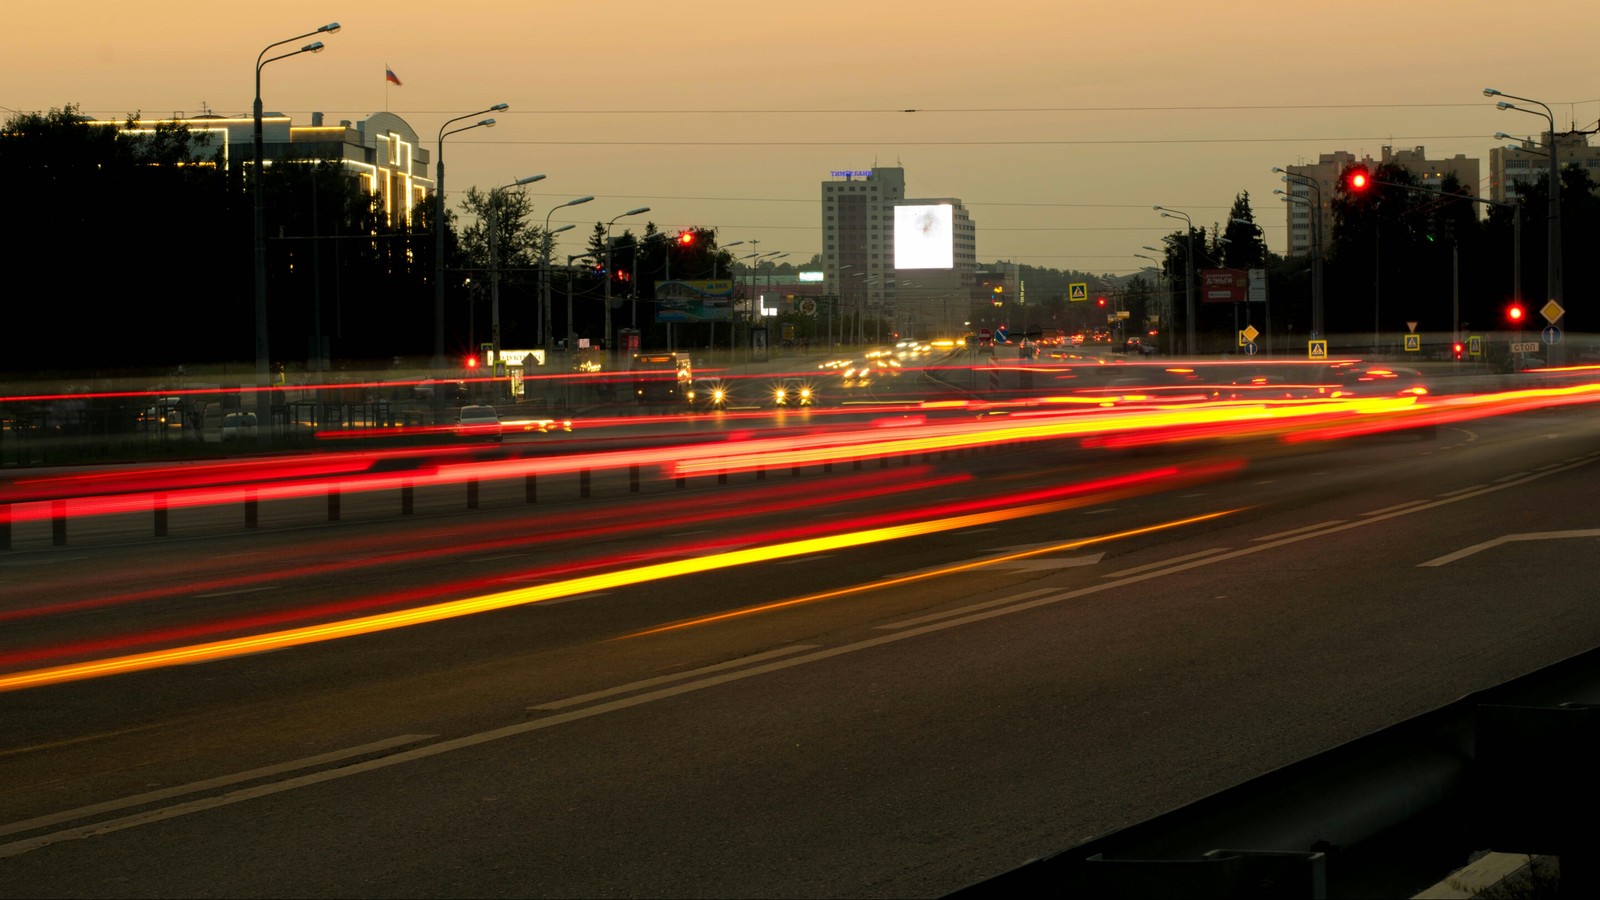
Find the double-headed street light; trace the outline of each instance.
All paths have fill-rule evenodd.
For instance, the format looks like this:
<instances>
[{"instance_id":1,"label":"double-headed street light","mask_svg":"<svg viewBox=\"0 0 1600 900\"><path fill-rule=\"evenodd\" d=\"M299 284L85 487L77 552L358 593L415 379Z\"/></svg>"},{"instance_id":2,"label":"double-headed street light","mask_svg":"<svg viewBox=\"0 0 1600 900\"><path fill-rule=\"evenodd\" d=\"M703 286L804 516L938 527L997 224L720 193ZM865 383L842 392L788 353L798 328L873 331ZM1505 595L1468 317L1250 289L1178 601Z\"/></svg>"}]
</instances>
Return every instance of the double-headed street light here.
<instances>
[{"instance_id":1,"label":"double-headed street light","mask_svg":"<svg viewBox=\"0 0 1600 900\"><path fill-rule=\"evenodd\" d=\"M610 359L612 348L611 284L612 278L612 254L611 227L619 218L642 214L650 211L650 207L639 207L617 215L608 222L605 231L604 317L604 342L606 354Z\"/></svg>"},{"instance_id":2,"label":"double-headed street light","mask_svg":"<svg viewBox=\"0 0 1600 900\"><path fill-rule=\"evenodd\" d=\"M552 231L550 227L550 220L555 210L591 202L594 196L583 196L552 207L547 213L541 240L541 325L547 362L553 352L553 316L550 279L550 257L553 247L553 234L575 227L570 224ZM567 326L566 351L570 355L575 348L575 334L572 311L572 297L569 283L567 302Z\"/></svg>"},{"instance_id":3,"label":"double-headed street light","mask_svg":"<svg viewBox=\"0 0 1600 900\"><path fill-rule=\"evenodd\" d=\"M1324 311L1323 266L1324 247L1323 232L1323 203L1320 186L1316 179L1300 173L1290 172L1281 167L1273 167L1270 171L1281 175L1284 182L1309 187L1316 197L1314 206L1309 198L1288 199L1297 195L1284 194L1287 202L1301 202L1311 207L1312 243L1312 309L1311 338L1324 338Z\"/></svg>"},{"instance_id":4,"label":"double-headed street light","mask_svg":"<svg viewBox=\"0 0 1600 900\"><path fill-rule=\"evenodd\" d=\"M1492 88L1484 88L1483 95L1490 97L1502 97L1541 107L1543 112L1526 108L1503 100L1496 102L1497 109L1509 109L1543 117L1549 123L1548 139L1545 145L1548 156L1549 203L1548 224L1547 290L1550 300L1562 305L1563 289L1560 213L1560 197L1561 191L1559 153L1556 143L1555 121L1553 113L1547 105L1539 101L1507 94Z\"/></svg>"},{"instance_id":5,"label":"double-headed street light","mask_svg":"<svg viewBox=\"0 0 1600 900\"><path fill-rule=\"evenodd\" d=\"M543 173L519 179L513 183L492 189L488 196L489 205L488 230L491 271L491 286L493 365L500 365L501 339L499 300L500 269L498 254L498 223L500 195L506 190L542 180L546 177Z\"/></svg>"},{"instance_id":6,"label":"double-headed street light","mask_svg":"<svg viewBox=\"0 0 1600 900\"><path fill-rule=\"evenodd\" d=\"M318 53L325 47L320 40L285 54L269 58L265 56L273 48L319 34L331 34L340 31L340 23L332 22L307 33L269 44L259 53L254 72L255 94L253 105L253 150L254 304L257 393L258 440L263 446L271 440L269 389L270 385L264 215L262 180L264 166L263 107L261 96L261 71L267 63L304 53Z\"/></svg>"},{"instance_id":7,"label":"double-headed street light","mask_svg":"<svg viewBox=\"0 0 1600 900\"><path fill-rule=\"evenodd\" d=\"M1194 284L1194 263L1192 219L1188 214L1157 205L1152 208L1164 217L1181 218L1186 222L1186 250L1185 254L1186 268L1186 354L1191 357L1196 356L1196 330L1193 288Z\"/></svg>"},{"instance_id":8,"label":"double-headed street light","mask_svg":"<svg viewBox=\"0 0 1600 900\"><path fill-rule=\"evenodd\" d=\"M498 103L484 110L446 120L440 128L436 144L436 174L434 216L434 255L435 307L433 368L441 368L445 365L444 350L444 247L446 231L443 141L446 136L479 127L493 127L497 121L493 118L487 118L473 124L452 130L447 130L451 124L490 112L508 110L508 103Z\"/></svg>"}]
</instances>

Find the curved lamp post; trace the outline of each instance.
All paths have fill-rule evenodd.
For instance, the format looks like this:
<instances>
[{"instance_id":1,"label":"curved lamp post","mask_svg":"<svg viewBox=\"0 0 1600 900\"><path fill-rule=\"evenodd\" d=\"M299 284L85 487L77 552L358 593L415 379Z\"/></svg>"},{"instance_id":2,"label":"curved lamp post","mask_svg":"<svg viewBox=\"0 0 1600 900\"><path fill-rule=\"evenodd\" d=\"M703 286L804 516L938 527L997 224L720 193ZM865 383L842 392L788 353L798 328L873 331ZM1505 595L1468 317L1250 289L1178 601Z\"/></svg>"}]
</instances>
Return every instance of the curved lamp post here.
<instances>
[{"instance_id":1,"label":"curved lamp post","mask_svg":"<svg viewBox=\"0 0 1600 900\"><path fill-rule=\"evenodd\" d=\"M261 71L268 63L300 54L319 52L325 47L320 40L285 54L269 58L265 55L273 48L319 34L337 33L341 27L336 21L307 33L269 44L259 53L255 68L255 95L253 103L253 158L254 292L254 318L257 389L258 442L264 446L271 441L269 390L270 386L264 212L262 186L263 166L263 106L261 96Z\"/></svg>"},{"instance_id":2,"label":"curved lamp post","mask_svg":"<svg viewBox=\"0 0 1600 900\"><path fill-rule=\"evenodd\" d=\"M611 284L613 276L611 229L614 223L621 218L650 212L650 207L639 207L617 215L607 222L605 234L604 314L604 335L605 349L608 360L612 357L612 345Z\"/></svg>"},{"instance_id":3,"label":"curved lamp post","mask_svg":"<svg viewBox=\"0 0 1600 900\"><path fill-rule=\"evenodd\" d=\"M506 190L542 180L546 177L543 173L519 179L513 183L492 189L489 195L489 213L488 230L491 270L491 287L493 366L498 367L500 363L501 339L499 300L500 268L498 254L498 233L499 197Z\"/></svg>"},{"instance_id":4,"label":"curved lamp post","mask_svg":"<svg viewBox=\"0 0 1600 900\"><path fill-rule=\"evenodd\" d=\"M1152 208L1164 217L1181 218L1186 222L1186 352L1190 357L1196 356L1196 331L1193 287L1194 283L1194 264L1192 219L1188 214L1157 205Z\"/></svg>"},{"instance_id":5,"label":"curved lamp post","mask_svg":"<svg viewBox=\"0 0 1600 900\"><path fill-rule=\"evenodd\" d=\"M541 263L541 325L547 362L553 352L553 312L550 294L550 257L553 247L553 234L573 228L570 224L551 232L550 219L556 209L584 204L593 200L594 196L583 196L552 207L547 213L541 241L542 246ZM574 348L575 340L572 317L572 296L569 288L567 300L567 329L566 350L569 355Z\"/></svg>"},{"instance_id":6,"label":"curved lamp post","mask_svg":"<svg viewBox=\"0 0 1600 900\"><path fill-rule=\"evenodd\" d=\"M1323 204L1320 185L1315 178L1298 173L1289 172L1281 167L1272 167L1271 172L1279 174L1286 183L1305 185L1315 193L1315 202L1305 199L1305 204L1312 207L1312 312L1311 335L1313 339L1324 337L1324 323L1323 258L1324 254L1323 225Z\"/></svg>"},{"instance_id":7,"label":"curved lamp post","mask_svg":"<svg viewBox=\"0 0 1600 900\"><path fill-rule=\"evenodd\" d=\"M1484 88L1483 95L1490 97L1502 97L1542 107L1543 111L1531 110L1503 100L1496 102L1497 109L1509 109L1543 117L1549 123L1548 140L1546 145L1549 161L1548 177L1549 181L1547 284L1548 298L1561 306L1563 299L1563 285L1560 214L1560 195L1561 191L1559 153L1556 145L1555 122L1553 114L1547 105L1539 101L1507 94L1492 88Z\"/></svg>"},{"instance_id":8,"label":"curved lamp post","mask_svg":"<svg viewBox=\"0 0 1600 900\"><path fill-rule=\"evenodd\" d=\"M438 369L444 367L444 245L446 235L443 142L446 136L479 127L494 127L495 119L487 118L468 126L452 130L447 130L451 124L490 112L502 111L509 108L507 103L498 103L484 110L447 120L440 128L436 145L436 175L434 217L434 270L435 292L434 351L432 367Z\"/></svg>"}]
</instances>

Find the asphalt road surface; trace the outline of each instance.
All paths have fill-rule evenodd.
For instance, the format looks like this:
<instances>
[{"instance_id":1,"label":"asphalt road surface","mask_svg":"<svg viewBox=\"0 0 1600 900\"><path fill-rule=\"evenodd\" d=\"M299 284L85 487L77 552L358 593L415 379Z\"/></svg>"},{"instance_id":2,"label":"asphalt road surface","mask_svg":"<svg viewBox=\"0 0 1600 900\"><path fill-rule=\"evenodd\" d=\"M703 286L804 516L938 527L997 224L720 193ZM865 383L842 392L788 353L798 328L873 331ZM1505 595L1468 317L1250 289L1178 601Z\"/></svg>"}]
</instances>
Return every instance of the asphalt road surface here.
<instances>
[{"instance_id":1,"label":"asphalt road surface","mask_svg":"<svg viewBox=\"0 0 1600 900\"><path fill-rule=\"evenodd\" d=\"M486 493L479 508L287 521L249 532L227 527L13 550L0 558L0 678L498 597L502 601L332 640L277 644L120 673L0 692L0 896L937 896L1600 645L1600 608L1592 602L1600 431L1582 407L1444 425L1430 439L1408 432L1321 444L1219 443L1115 453L1066 443L1027 445L753 474L583 498Z\"/></svg>"}]
</instances>

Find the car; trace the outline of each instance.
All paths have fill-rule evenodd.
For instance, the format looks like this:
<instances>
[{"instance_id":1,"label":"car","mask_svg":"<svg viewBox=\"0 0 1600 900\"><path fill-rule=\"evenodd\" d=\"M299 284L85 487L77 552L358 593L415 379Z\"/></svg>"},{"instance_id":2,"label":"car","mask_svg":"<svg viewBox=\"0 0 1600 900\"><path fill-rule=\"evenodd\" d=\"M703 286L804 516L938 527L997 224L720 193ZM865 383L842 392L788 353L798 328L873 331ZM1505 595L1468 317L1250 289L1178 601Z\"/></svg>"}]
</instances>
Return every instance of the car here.
<instances>
[{"instance_id":1,"label":"car","mask_svg":"<svg viewBox=\"0 0 1600 900\"><path fill-rule=\"evenodd\" d=\"M693 408L700 409L719 410L726 409L730 400L730 393L727 385L719 379L711 378L694 379L686 394L686 398Z\"/></svg>"},{"instance_id":2,"label":"car","mask_svg":"<svg viewBox=\"0 0 1600 900\"><path fill-rule=\"evenodd\" d=\"M1429 393L1423 374L1418 369L1402 366L1383 364L1336 364L1329 367L1328 376L1333 383L1326 392L1328 396L1337 398L1350 397L1390 397L1394 396L1421 397Z\"/></svg>"},{"instance_id":3,"label":"car","mask_svg":"<svg viewBox=\"0 0 1600 900\"><path fill-rule=\"evenodd\" d=\"M502 441L502 425L498 412L493 406L483 405L467 405L459 410L454 428L455 434L464 439L497 442Z\"/></svg>"},{"instance_id":4,"label":"car","mask_svg":"<svg viewBox=\"0 0 1600 900\"><path fill-rule=\"evenodd\" d=\"M809 383L797 378L786 378L774 383L770 395L773 406L780 408L806 407L814 405L816 398L815 392Z\"/></svg>"},{"instance_id":5,"label":"car","mask_svg":"<svg viewBox=\"0 0 1600 900\"><path fill-rule=\"evenodd\" d=\"M256 438L258 434L258 423L257 414L250 412L229 412L224 415L221 426L220 433L222 442L231 442L237 440L247 440Z\"/></svg>"}]
</instances>

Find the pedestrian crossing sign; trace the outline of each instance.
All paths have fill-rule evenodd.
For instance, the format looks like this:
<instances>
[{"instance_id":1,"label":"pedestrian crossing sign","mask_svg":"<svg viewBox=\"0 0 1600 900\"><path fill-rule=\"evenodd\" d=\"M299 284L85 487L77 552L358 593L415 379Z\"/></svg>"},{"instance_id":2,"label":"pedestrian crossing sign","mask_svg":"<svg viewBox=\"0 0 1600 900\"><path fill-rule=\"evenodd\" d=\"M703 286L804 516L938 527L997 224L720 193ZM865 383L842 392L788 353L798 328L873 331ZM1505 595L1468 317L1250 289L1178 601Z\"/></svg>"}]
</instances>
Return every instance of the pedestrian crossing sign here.
<instances>
[{"instance_id":1,"label":"pedestrian crossing sign","mask_svg":"<svg viewBox=\"0 0 1600 900\"><path fill-rule=\"evenodd\" d=\"M1308 349L1309 359L1314 360L1327 360L1327 342L1324 338L1317 340L1312 340L1308 342Z\"/></svg>"},{"instance_id":2,"label":"pedestrian crossing sign","mask_svg":"<svg viewBox=\"0 0 1600 900\"><path fill-rule=\"evenodd\" d=\"M1069 301L1087 301L1087 283L1071 283L1069 286Z\"/></svg>"},{"instance_id":3,"label":"pedestrian crossing sign","mask_svg":"<svg viewBox=\"0 0 1600 900\"><path fill-rule=\"evenodd\" d=\"M1408 334L1404 336L1404 351L1420 352L1420 340L1421 336L1417 334Z\"/></svg>"}]
</instances>

